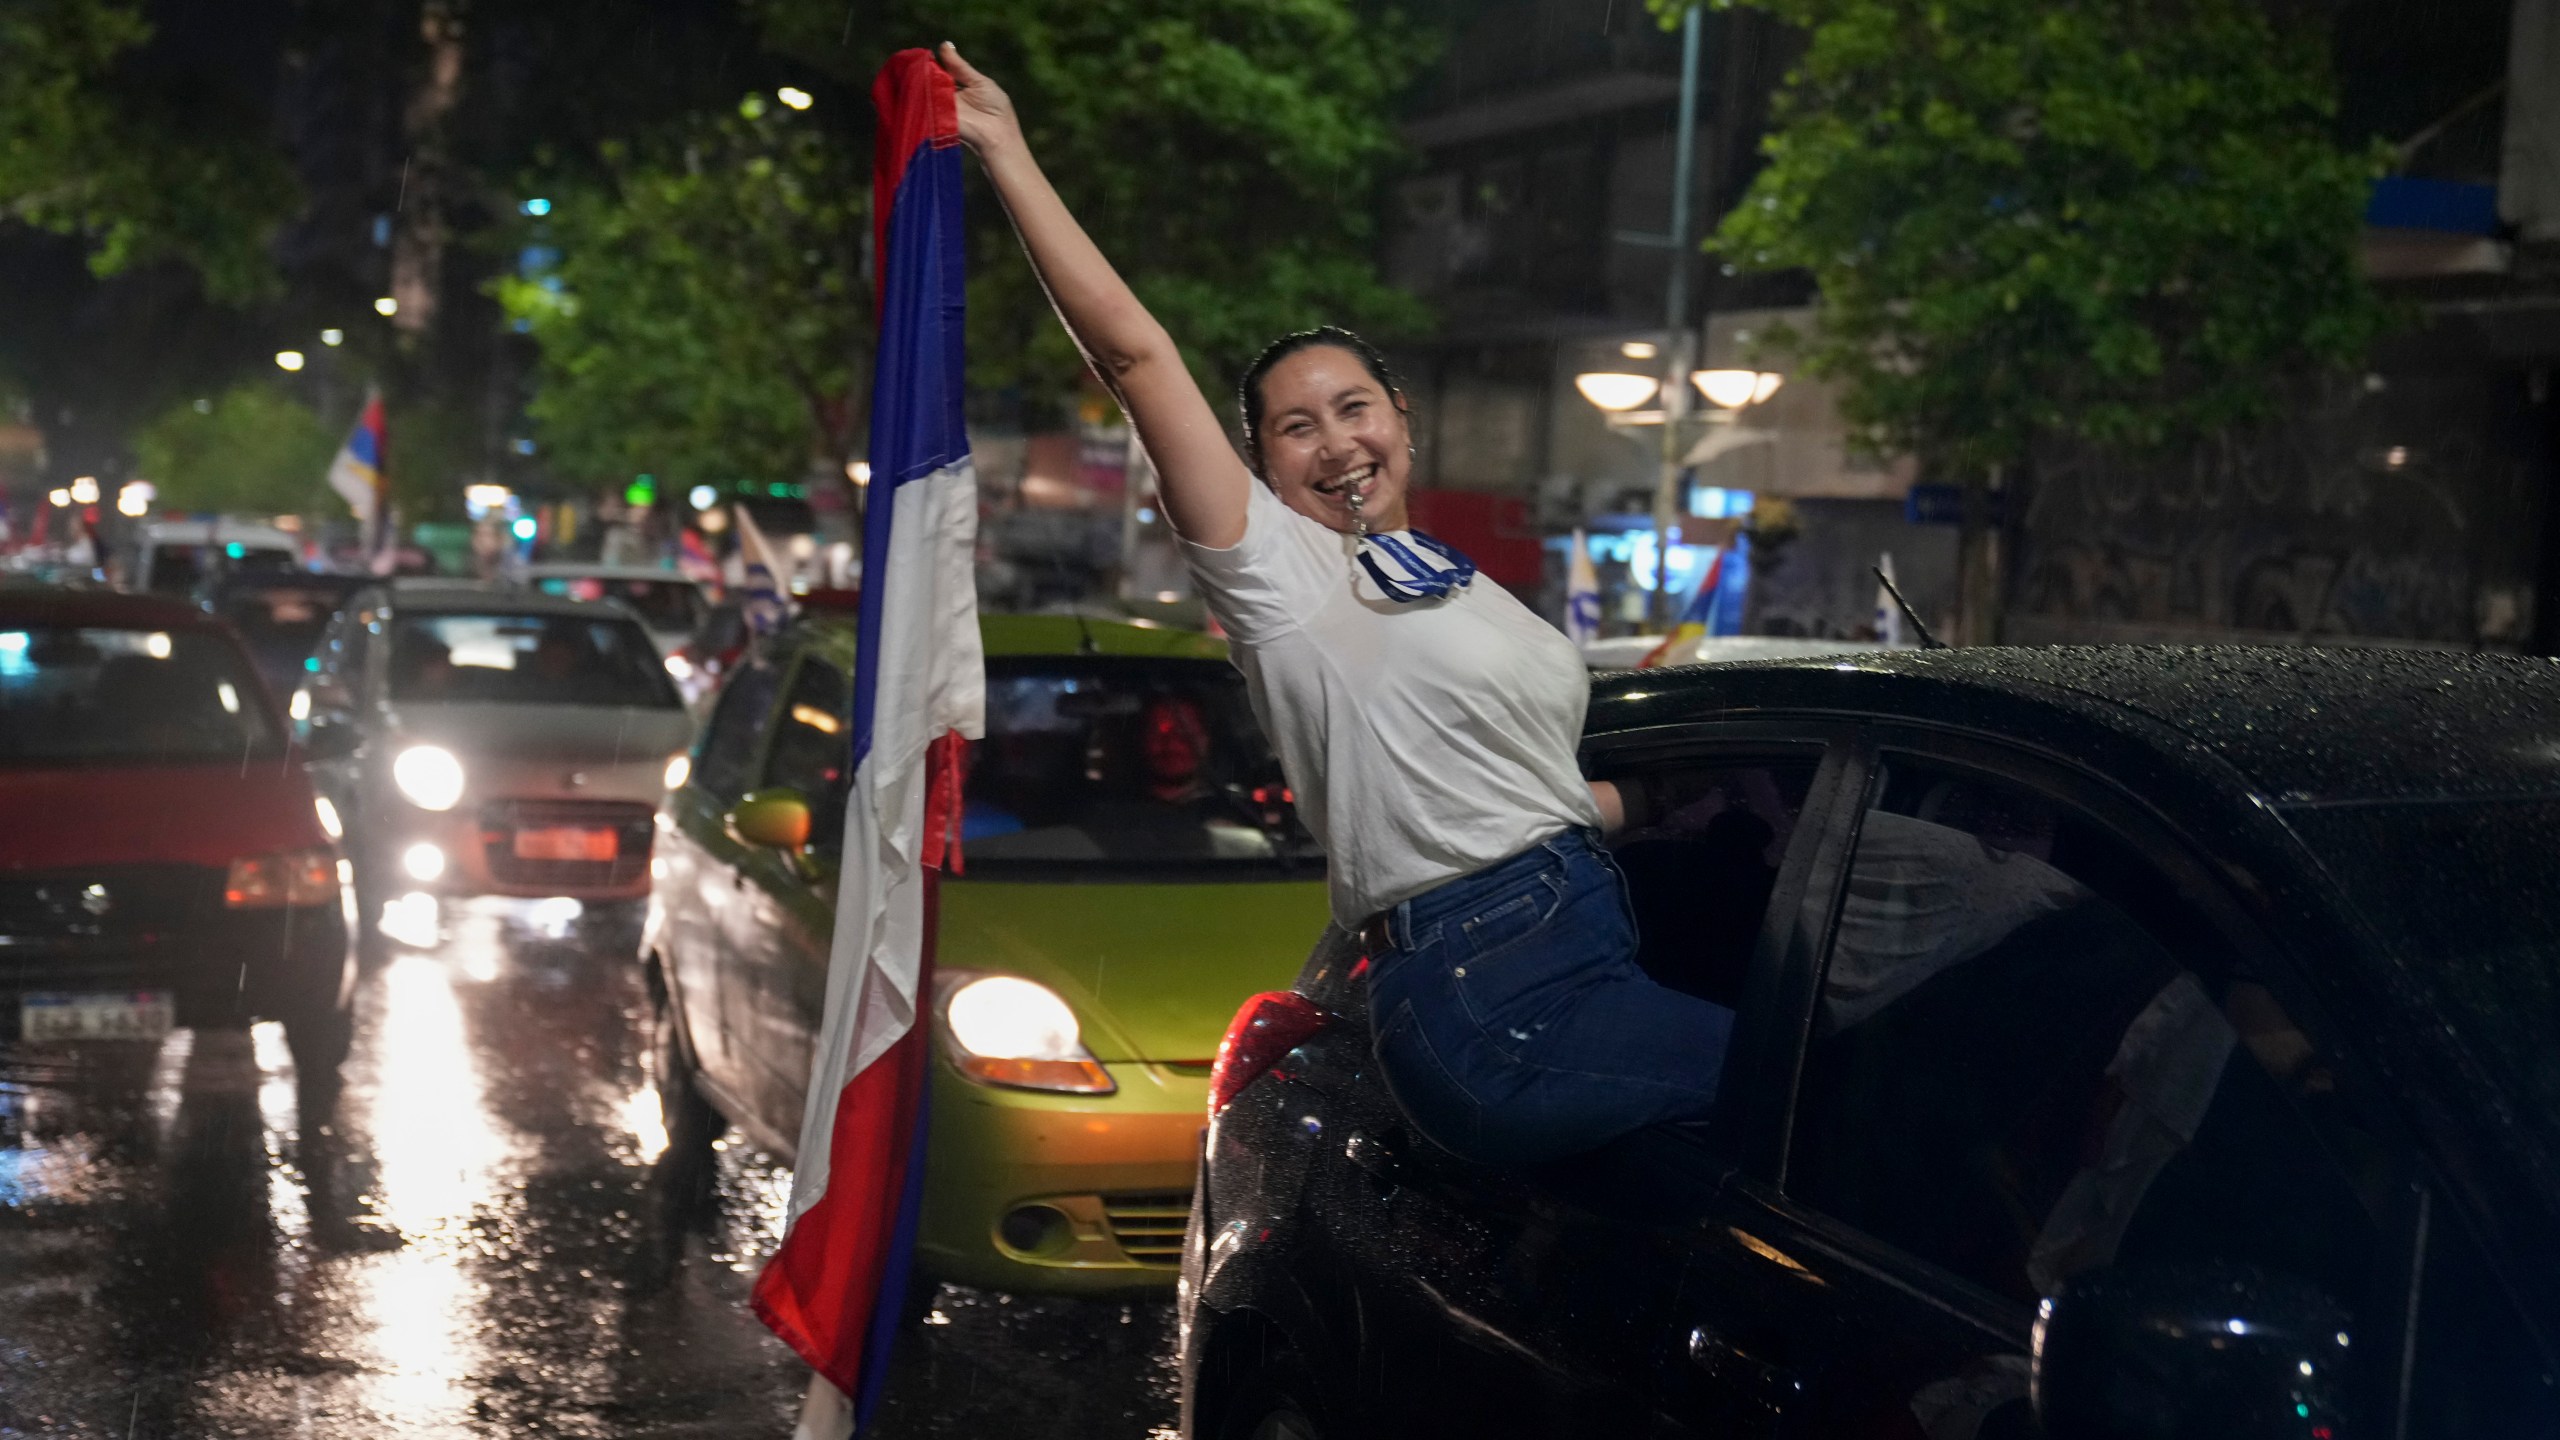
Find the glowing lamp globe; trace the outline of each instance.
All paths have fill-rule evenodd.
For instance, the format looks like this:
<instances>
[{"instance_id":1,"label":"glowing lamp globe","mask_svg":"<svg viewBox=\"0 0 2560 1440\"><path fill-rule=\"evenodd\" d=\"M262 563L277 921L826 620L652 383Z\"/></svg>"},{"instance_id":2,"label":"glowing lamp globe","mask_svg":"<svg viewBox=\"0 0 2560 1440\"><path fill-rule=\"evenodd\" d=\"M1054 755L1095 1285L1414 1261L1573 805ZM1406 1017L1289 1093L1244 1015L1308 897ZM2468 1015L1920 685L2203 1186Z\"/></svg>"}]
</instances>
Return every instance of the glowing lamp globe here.
<instances>
[{"instance_id":1,"label":"glowing lamp globe","mask_svg":"<svg viewBox=\"0 0 2560 1440\"><path fill-rule=\"evenodd\" d=\"M1608 372L1592 372L1576 375L1575 386L1585 399L1604 411L1621 412L1631 410L1651 399L1659 388L1659 382L1651 377L1635 374Z\"/></svg>"}]
</instances>

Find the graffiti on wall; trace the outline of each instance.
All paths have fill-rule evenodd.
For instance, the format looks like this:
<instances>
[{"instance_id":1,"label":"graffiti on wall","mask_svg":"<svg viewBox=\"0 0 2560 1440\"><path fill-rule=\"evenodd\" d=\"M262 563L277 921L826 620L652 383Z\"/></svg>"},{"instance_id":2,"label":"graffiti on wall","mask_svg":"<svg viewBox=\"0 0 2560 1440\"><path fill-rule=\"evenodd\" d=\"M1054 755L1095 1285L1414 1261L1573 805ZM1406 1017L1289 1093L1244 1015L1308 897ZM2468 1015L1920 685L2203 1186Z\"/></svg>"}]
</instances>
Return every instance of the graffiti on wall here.
<instances>
[{"instance_id":1,"label":"graffiti on wall","mask_svg":"<svg viewBox=\"0 0 2560 1440\"><path fill-rule=\"evenodd\" d=\"M2100 639L2126 626L2175 631L2247 631L2304 637L2370 637L2450 643L2513 642L2529 627L2535 512L2530 489L2539 449L2495 375L2479 374L2337 380L2310 390L2285 421L2200 445L2176 460L2145 463L2059 447L2040 453L2019 531L2009 610Z\"/></svg>"}]
</instances>

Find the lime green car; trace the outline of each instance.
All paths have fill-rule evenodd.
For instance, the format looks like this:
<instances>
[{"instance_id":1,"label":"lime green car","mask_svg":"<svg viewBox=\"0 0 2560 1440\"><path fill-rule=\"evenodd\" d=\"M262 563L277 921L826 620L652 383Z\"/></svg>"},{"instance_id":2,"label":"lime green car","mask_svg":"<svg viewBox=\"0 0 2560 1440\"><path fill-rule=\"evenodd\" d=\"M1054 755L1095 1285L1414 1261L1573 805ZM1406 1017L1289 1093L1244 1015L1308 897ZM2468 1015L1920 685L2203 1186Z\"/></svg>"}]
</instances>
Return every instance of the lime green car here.
<instances>
[{"instance_id":1,"label":"lime green car","mask_svg":"<svg viewBox=\"0 0 2560 1440\"><path fill-rule=\"evenodd\" d=\"M1212 1062L1226 1025L1248 995L1288 986L1327 914L1322 868L1220 641L1186 631L1065 616L987 617L987 736L972 746L963 820L965 870L942 881L934 1004L930 1137L918 1260L932 1277L1007 1290L1088 1293L1170 1288L1176 1276ZM671 1134L704 1142L723 1119L775 1154L792 1156L823 1002L847 773L855 627L846 617L803 620L732 677L661 815L643 954L662 1004L660 1050Z\"/></svg>"}]
</instances>

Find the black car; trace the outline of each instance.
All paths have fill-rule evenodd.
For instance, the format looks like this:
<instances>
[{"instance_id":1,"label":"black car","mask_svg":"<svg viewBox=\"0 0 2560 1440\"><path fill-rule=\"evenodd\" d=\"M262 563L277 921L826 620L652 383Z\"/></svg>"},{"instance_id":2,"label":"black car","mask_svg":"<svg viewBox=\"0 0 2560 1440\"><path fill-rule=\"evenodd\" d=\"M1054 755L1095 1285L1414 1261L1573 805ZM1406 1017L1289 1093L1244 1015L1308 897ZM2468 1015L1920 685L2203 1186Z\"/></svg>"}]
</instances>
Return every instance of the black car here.
<instances>
[{"instance_id":1,"label":"black car","mask_svg":"<svg viewBox=\"0 0 2560 1440\"><path fill-rule=\"evenodd\" d=\"M294 570L251 570L228 573L212 586L207 608L230 622L248 648L260 672L277 695L289 696L304 683L322 634L345 601L358 590L376 582L375 577Z\"/></svg>"},{"instance_id":2,"label":"black car","mask_svg":"<svg viewBox=\"0 0 2560 1440\"><path fill-rule=\"evenodd\" d=\"M1947 651L1633 673L1598 684L1584 752L1591 775L1646 783L1664 823L1615 838L1654 978L1740 1012L1715 1114L1530 1173L1476 1168L1436 1150L1403 1123L1373 1064L1362 955L1330 935L1290 991L1249 1002L1223 1047L1182 1273L1185 1433L1199 1440L1359 1435L2525 1437L2560 1433L2560 661L2412 652L2112 649Z\"/></svg>"}]
</instances>

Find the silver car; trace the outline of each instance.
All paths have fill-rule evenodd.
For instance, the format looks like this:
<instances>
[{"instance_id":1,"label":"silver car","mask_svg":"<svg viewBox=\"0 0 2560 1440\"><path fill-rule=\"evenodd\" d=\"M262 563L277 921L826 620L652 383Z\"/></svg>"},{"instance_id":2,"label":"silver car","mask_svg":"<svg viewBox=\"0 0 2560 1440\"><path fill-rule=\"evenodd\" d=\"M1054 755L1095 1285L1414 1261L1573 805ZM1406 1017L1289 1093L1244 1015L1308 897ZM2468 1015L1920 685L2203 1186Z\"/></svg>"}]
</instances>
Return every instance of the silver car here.
<instances>
[{"instance_id":1,"label":"silver car","mask_svg":"<svg viewBox=\"0 0 2560 1440\"><path fill-rule=\"evenodd\" d=\"M510 578L525 589L570 599L616 601L630 608L646 627L662 655L672 652L692 637L710 603L701 583L672 569L579 562L545 562L523 566Z\"/></svg>"},{"instance_id":2,"label":"silver car","mask_svg":"<svg viewBox=\"0 0 2560 1440\"><path fill-rule=\"evenodd\" d=\"M624 607L530 594L412 584L370 589L352 597L324 636L292 711L309 747L316 786L342 828L354 869L363 944L378 959L392 942L423 948L436 944L444 915L458 902L485 901L534 927L604 945L635 937L649 888L654 813L691 738L692 725L645 629Z\"/></svg>"}]
</instances>

